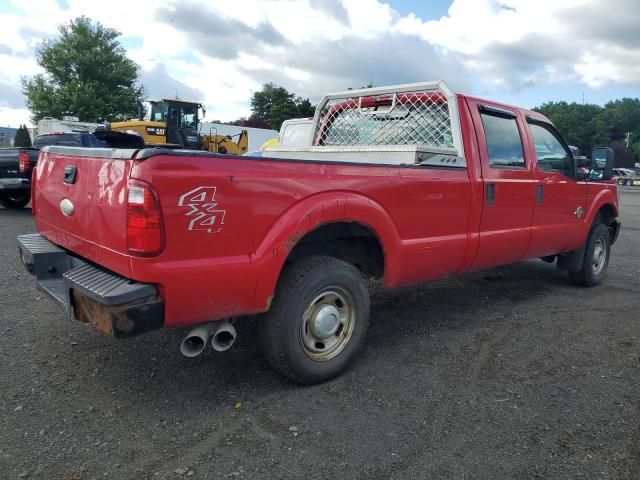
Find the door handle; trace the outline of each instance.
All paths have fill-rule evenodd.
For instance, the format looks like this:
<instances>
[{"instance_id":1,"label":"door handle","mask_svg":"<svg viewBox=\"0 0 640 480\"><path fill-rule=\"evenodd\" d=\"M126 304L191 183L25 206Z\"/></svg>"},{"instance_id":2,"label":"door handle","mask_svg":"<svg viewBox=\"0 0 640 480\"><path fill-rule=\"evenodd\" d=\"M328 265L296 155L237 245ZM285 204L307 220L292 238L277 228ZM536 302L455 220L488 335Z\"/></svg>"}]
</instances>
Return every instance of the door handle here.
<instances>
[{"instance_id":1,"label":"door handle","mask_svg":"<svg viewBox=\"0 0 640 480\"><path fill-rule=\"evenodd\" d=\"M64 180L63 180L65 184L74 184L76 180L76 174L77 170L75 166L71 165L67 166L65 166L64 171Z\"/></svg>"},{"instance_id":2,"label":"door handle","mask_svg":"<svg viewBox=\"0 0 640 480\"><path fill-rule=\"evenodd\" d=\"M491 206L495 204L495 184L493 183L487 183L486 188L486 205Z\"/></svg>"},{"instance_id":3,"label":"door handle","mask_svg":"<svg viewBox=\"0 0 640 480\"><path fill-rule=\"evenodd\" d=\"M536 202L540 204L544 202L544 184L539 184L538 186L537 184L536 195Z\"/></svg>"}]
</instances>

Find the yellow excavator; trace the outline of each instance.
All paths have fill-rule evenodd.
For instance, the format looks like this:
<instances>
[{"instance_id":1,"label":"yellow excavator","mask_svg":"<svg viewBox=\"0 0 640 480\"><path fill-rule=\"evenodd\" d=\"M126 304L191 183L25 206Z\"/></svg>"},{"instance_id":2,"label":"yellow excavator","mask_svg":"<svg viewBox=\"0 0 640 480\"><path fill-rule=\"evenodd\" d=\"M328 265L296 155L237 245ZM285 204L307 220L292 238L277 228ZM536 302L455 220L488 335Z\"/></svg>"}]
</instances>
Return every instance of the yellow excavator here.
<instances>
[{"instance_id":1,"label":"yellow excavator","mask_svg":"<svg viewBox=\"0 0 640 480\"><path fill-rule=\"evenodd\" d=\"M109 130L138 135L143 139L146 146L198 150L226 154L241 155L247 152L248 144L248 130L242 130L239 134L231 136L217 134L214 129L208 132L200 132L201 126L199 115L201 110L203 118L206 111L201 103L184 101L175 99L163 99L149 102L146 109L140 102L138 106L138 119L114 122L105 127Z\"/></svg>"}]
</instances>

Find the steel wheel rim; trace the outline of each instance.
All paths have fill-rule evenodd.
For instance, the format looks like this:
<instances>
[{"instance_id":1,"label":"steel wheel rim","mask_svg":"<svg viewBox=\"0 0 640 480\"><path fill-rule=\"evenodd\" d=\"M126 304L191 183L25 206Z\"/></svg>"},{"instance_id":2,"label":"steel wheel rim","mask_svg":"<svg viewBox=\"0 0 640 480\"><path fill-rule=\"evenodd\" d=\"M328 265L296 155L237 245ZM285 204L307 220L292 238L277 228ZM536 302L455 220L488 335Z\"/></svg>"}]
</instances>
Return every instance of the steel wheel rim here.
<instances>
[{"instance_id":1,"label":"steel wheel rim","mask_svg":"<svg viewBox=\"0 0 640 480\"><path fill-rule=\"evenodd\" d=\"M594 249L592 260L592 265L593 273L597 275L600 274L604 267L606 259L606 246L604 240L600 237L596 242Z\"/></svg>"},{"instance_id":2,"label":"steel wheel rim","mask_svg":"<svg viewBox=\"0 0 640 480\"><path fill-rule=\"evenodd\" d=\"M329 361L341 353L349 342L355 326L356 311L353 296L343 288L336 286L331 286L321 291L310 303L303 315L300 332L300 338L303 349L308 357L315 361Z\"/></svg>"}]
</instances>

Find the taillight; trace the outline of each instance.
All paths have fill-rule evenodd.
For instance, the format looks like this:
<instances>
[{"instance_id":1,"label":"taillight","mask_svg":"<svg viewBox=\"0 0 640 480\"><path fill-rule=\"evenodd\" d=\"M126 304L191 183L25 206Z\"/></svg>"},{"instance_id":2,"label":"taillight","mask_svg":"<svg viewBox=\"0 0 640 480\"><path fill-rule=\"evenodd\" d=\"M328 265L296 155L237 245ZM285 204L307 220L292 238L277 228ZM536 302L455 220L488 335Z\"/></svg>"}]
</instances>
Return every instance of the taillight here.
<instances>
[{"instance_id":1,"label":"taillight","mask_svg":"<svg viewBox=\"0 0 640 480\"><path fill-rule=\"evenodd\" d=\"M128 183L128 190L127 213L127 235L129 252L138 255L144 256L157 254L163 249L163 231L161 213L158 201L154 192L150 186L138 181Z\"/></svg>"},{"instance_id":2,"label":"taillight","mask_svg":"<svg viewBox=\"0 0 640 480\"><path fill-rule=\"evenodd\" d=\"M23 173L27 172L29 170L30 166L29 156L27 152L23 151L19 151L18 158L19 170L22 174Z\"/></svg>"},{"instance_id":3,"label":"taillight","mask_svg":"<svg viewBox=\"0 0 640 480\"><path fill-rule=\"evenodd\" d=\"M32 215L36 215L37 211L36 206L36 186L37 168L32 169L31 178L31 205Z\"/></svg>"}]
</instances>

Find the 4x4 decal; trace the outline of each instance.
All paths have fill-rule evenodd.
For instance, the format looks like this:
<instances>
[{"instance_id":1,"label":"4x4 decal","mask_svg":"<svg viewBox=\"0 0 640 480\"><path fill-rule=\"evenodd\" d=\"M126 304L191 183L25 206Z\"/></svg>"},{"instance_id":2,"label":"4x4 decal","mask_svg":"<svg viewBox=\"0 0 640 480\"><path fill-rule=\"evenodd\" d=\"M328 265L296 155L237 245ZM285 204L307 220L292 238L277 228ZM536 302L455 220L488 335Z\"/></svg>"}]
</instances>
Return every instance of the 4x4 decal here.
<instances>
[{"instance_id":1,"label":"4x4 decal","mask_svg":"<svg viewBox=\"0 0 640 480\"><path fill-rule=\"evenodd\" d=\"M224 225L226 211L218 208L218 203L215 198L217 189L215 186L201 186L190 191L181 196L178 203L179 207L186 207L190 209L185 215L190 218L188 226L188 230L193 231L199 230L211 233L216 233L221 231Z\"/></svg>"}]
</instances>

